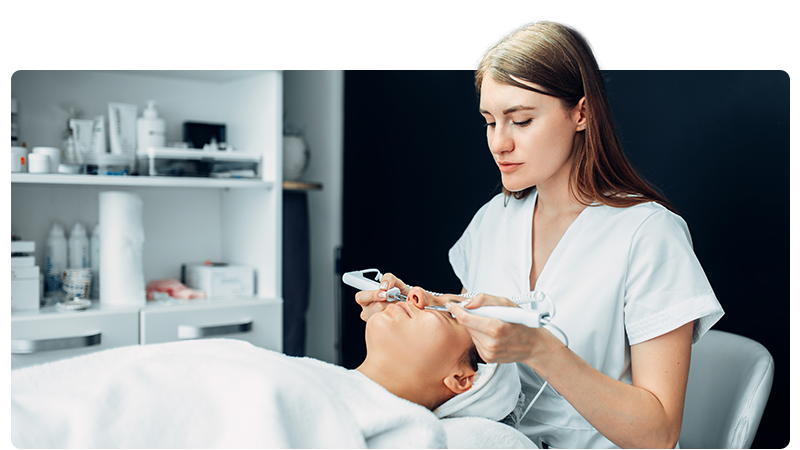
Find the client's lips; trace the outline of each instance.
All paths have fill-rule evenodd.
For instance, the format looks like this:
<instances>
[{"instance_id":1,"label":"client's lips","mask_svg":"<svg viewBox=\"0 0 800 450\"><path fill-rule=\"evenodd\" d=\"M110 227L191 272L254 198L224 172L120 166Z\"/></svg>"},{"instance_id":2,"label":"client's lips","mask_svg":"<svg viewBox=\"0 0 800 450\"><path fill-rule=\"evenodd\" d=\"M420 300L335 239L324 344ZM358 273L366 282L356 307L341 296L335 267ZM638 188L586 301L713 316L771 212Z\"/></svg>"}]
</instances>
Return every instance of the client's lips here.
<instances>
[{"instance_id":1,"label":"client's lips","mask_svg":"<svg viewBox=\"0 0 800 450\"><path fill-rule=\"evenodd\" d=\"M410 317L412 317L409 309L410 307L404 302L398 302L400 301L393 303L400 308Z\"/></svg>"}]
</instances>

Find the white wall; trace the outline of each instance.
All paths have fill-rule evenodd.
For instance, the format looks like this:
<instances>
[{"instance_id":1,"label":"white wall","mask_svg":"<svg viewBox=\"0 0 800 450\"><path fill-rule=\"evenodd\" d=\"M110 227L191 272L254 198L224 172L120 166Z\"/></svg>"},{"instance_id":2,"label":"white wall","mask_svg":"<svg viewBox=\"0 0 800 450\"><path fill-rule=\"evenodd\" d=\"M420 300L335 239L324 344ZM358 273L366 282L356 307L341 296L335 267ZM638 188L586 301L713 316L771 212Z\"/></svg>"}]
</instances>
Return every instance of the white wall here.
<instances>
[{"instance_id":1,"label":"white wall","mask_svg":"<svg viewBox=\"0 0 800 450\"><path fill-rule=\"evenodd\" d=\"M310 147L310 164L300 181L323 183L322 191L310 191L308 195L310 231L310 272L311 280L309 309L307 313L307 328L306 355L333 363L339 363L339 322L338 318L339 300L337 296L340 281L335 275L335 251L341 245L342 233L343 116L344 108L344 73L340 71L284 71L284 124L302 129Z\"/></svg>"}]
</instances>

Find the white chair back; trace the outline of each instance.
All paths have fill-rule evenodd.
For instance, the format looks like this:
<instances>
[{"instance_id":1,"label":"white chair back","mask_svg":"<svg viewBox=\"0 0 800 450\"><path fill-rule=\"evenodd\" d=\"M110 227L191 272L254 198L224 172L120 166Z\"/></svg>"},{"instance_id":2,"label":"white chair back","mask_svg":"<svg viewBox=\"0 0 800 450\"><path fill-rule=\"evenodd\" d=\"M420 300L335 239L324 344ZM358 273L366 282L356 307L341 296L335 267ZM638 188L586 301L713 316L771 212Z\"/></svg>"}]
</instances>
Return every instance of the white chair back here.
<instances>
[{"instance_id":1,"label":"white chair back","mask_svg":"<svg viewBox=\"0 0 800 450\"><path fill-rule=\"evenodd\" d=\"M679 444L680 448L750 448L759 425L772 385L774 370L774 361L767 349L756 341L736 334L710 329L693 347Z\"/></svg>"}]
</instances>

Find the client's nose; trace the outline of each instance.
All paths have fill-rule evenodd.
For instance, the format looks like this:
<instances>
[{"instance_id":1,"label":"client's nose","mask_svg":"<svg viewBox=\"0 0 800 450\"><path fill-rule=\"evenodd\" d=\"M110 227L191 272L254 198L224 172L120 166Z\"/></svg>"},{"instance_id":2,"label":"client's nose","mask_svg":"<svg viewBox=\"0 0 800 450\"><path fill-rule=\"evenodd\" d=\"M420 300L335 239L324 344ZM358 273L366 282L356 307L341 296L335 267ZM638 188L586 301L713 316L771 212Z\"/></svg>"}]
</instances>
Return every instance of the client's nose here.
<instances>
[{"instance_id":1,"label":"client's nose","mask_svg":"<svg viewBox=\"0 0 800 450\"><path fill-rule=\"evenodd\" d=\"M426 300L426 296L425 292L422 288L418 287L413 287L409 292L407 296L406 303L410 305L414 306L419 309L423 309L427 306Z\"/></svg>"}]
</instances>

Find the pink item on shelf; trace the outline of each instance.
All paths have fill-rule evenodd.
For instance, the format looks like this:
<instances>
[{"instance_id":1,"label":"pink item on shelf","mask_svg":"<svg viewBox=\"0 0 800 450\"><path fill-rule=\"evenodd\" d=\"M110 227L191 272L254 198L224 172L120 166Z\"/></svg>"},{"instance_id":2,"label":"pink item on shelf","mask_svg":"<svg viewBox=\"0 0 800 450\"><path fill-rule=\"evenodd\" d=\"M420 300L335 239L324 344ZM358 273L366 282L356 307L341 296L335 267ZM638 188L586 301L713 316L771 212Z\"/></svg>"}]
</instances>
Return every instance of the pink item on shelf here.
<instances>
[{"instance_id":1,"label":"pink item on shelf","mask_svg":"<svg viewBox=\"0 0 800 450\"><path fill-rule=\"evenodd\" d=\"M146 292L147 300L155 300L155 293L161 293L166 294L175 299L182 299L186 300L191 299L206 298L206 294L204 292L188 288L177 279L163 279L149 282L146 287Z\"/></svg>"}]
</instances>

